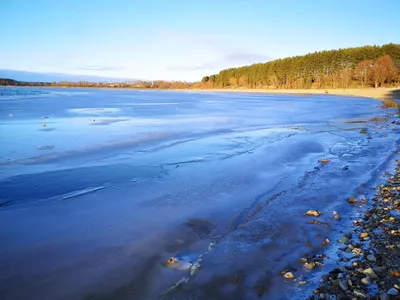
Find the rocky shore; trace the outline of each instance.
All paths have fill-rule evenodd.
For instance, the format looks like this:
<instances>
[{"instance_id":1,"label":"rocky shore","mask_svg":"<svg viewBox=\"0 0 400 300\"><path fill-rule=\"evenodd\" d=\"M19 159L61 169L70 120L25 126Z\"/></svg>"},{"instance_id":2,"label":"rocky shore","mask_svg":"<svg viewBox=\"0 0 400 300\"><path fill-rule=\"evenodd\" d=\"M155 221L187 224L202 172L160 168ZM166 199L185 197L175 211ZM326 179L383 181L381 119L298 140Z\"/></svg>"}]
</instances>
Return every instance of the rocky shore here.
<instances>
[{"instance_id":1,"label":"rocky shore","mask_svg":"<svg viewBox=\"0 0 400 300\"><path fill-rule=\"evenodd\" d=\"M340 245L338 256L343 266L332 270L328 275L323 275L319 286L308 299L377 299L381 300L394 299L400 299L400 162L397 162L397 166L393 175L389 177L385 184L377 187L375 197L369 201L373 201L372 207L364 214L363 218L353 221L353 230L345 234L337 241ZM357 199L353 197L348 199L349 204L354 206L365 203L367 199ZM304 267L309 268L311 263L306 260Z\"/></svg>"}]
</instances>

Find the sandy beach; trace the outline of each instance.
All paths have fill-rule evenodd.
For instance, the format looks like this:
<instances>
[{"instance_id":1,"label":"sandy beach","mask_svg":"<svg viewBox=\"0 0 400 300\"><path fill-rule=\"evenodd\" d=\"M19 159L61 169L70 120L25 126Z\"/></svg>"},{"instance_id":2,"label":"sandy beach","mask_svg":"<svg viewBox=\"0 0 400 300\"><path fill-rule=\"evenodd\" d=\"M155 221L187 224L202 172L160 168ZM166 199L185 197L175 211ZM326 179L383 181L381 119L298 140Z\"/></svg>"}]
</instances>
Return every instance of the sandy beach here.
<instances>
[{"instance_id":1,"label":"sandy beach","mask_svg":"<svg viewBox=\"0 0 400 300\"><path fill-rule=\"evenodd\" d=\"M350 96L365 97L377 99L382 100L388 100L398 98L400 93L400 89L396 88L362 88L340 89L238 89L232 89L226 88L228 89L193 89L197 91L212 92L234 92L257 93L263 93L296 94L326 94L341 95Z\"/></svg>"}]
</instances>

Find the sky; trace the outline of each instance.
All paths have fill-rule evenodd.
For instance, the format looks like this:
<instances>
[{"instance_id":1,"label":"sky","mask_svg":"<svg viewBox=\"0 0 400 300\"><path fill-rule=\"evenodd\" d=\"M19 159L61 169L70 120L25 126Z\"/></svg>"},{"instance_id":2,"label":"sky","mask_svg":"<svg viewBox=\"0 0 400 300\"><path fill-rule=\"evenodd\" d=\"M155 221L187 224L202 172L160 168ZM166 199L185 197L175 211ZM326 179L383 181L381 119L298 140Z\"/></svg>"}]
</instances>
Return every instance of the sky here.
<instances>
[{"instance_id":1,"label":"sky","mask_svg":"<svg viewBox=\"0 0 400 300\"><path fill-rule=\"evenodd\" d=\"M203 76L217 73L222 69L250 64L323 50L390 43L400 43L400 1L396 0L324 0L302 1L287 0L283 1L253 0L104 0L0 0L0 69L56 74L72 74L76 76L96 76L123 79L199 81ZM31 80L36 80L33 72Z\"/></svg>"}]
</instances>

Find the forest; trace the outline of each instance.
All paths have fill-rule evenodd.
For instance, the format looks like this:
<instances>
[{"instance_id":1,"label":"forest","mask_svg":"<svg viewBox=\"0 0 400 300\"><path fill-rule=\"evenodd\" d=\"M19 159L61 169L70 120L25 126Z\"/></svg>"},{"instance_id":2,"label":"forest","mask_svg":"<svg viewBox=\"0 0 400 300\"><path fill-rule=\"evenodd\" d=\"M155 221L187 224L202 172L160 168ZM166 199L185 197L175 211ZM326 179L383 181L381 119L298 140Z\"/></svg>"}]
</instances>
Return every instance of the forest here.
<instances>
[{"instance_id":1,"label":"forest","mask_svg":"<svg viewBox=\"0 0 400 300\"><path fill-rule=\"evenodd\" d=\"M368 46L316 52L300 56L291 57L252 65L222 70L217 74L203 77L200 82L166 81L161 80L151 81L115 82L69 82L65 81L55 82L23 82L10 79L0 78L0 85L23 86L81 87L112 88L161 89L181 89L244 88L254 89L258 88L271 89L310 89L374 87L397 87L400 83L400 44L391 43L381 46Z\"/></svg>"},{"instance_id":2,"label":"forest","mask_svg":"<svg viewBox=\"0 0 400 300\"><path fill-rule=\"evenodd\" d=\"M216 87L223 88L227 87L260 88L298 89L321 88L379 87L390 86L397 86L400 81L400 44L391 43L381 46L368 46L316 52L301 56L292 57L241 67L222 70L218 74L204 77L201 81L203 87L211 88Z\"/></svg>"}]
</instances>

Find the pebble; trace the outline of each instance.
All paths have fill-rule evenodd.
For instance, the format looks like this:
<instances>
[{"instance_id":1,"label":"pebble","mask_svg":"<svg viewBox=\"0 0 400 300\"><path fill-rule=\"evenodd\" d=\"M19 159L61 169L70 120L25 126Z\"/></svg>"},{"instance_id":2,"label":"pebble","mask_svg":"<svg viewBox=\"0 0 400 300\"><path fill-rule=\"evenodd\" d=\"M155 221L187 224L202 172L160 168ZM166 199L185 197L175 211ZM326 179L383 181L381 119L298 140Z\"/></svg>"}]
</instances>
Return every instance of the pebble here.
<instances>
[{"instance_id":1,"label":"pebble","mask_svg":"<svg viewBox=\"0 0 400 300\"><path fill-rule=\"evenodd\" d=\"M317 217L322 215L323 214L319 211L315 210L309 210L303 215L306 216L313 216Z\"/></svg>"},{"instance_id":2,"label":"pebble","mask_svg":"<svg viewBox=\"0 0 400 300\"><path fill-rule=\"evenodd\" d=\"M364 291L358 290L355 289L353 292L355 296L362 298L366 298L367 297Z\"/></svg>"},{"instance_id":3,"label":"pebble","mask_svg":"<svg viewBox=\"0 0 400 300\"><path fill-rule=\"evenodd\" d=\"M400 293L399 292L397 289L393 288L390 288L392 289L389 289L387 293L389 295L396 296Z\"/></svg>"},{"instance_id":4,"label":"pebble","mask_svg":"<svg viewBox=\"0 0 400 300\"><path fill-rule=\"evenodd\" d=\"M367 237L368 237L368 233L366 232L364 232L360 234L360 238L363 239Z\"/></svg>"},{"instance_id":5,"label":"pebble","mask_svg":"<svg viewBox=\"0 0 400 300\"><path fill-rule=\"evenodd\" d=\"M334 217L334 219L338 221L341 220L341 216L339 214L335 214Z\"/></svg>"},{"instance_id":6,"label":"pebble","mask_svg":"<svg viewBox=\"0 0 400 300\"><path fill-rule=\"evenodd\" d=\"M284 274L284 277L287 279L293 279L294 278L294 274L292 272L288 272Z\"/></svg>"},{"instance_id":7,"label":"pebble","mask_svg":"<svg viewBox=\"0 0 400 300\"><path fill-rule=\"evenodd\" d=\"M390 300L390 298L388 294L385 293L380 295L380 300Z\"/></svg>"},{"instance_id":8,"label":"pebble","mask_svg":"<svg viewBox=\"0 0 400 300\"><path fill-rule=\"evenodd\" d=\"M346 244L347 243L348 244L349 243L349 239L346 237L345 236L341 237L338 241L340 243Z\"/></svg>"},{"instance_id":9,"label":"pebble","mask_svg":"<svg viewBox=\"0 0 400 300\"><path fill-rule=\"evenodd\" d=\"M378 267L380 266L376 267L373 268L374 272L380 274L385 272L386 270L386 268L384 267Z\"/></svg>"},{"instance_id":10,"label":"pebble","mask_svg":"<svg viewBox=\"0 0 400 300\"><path fill-rule=\"evenodd\" d=\"M348 285L346 281L344 280L340 280L339 283L340 288L344 291L348 290Z\"/></svg>"},{"instance_id":11,"label":"pebble","mask_svg":"<svg viewBox=\"0 0 400 300\"><path fill-rule=\"evenodd\" d=\"M369 261L376 262L376 259L374 255L372 254L368 255L367 254L367 258Z\"/></svg>"},{"instance_id":12,"label":"pebble","mask_svg":"<svg viewBox=\"0 0 400 300\"><path fill-rule=\"evenodd\" d=\"M354 196L352 196L348 199L348 203L352 204L356 203L356 200Z\"/></svg>"},{"instance_id":13,"label":"pebble","mask_svg":"<svg viewBox=\"0 0 400 300\"><path fill-rule=\"evenodd\" d=\"M372 284L371 278L367 276L363 278L362 277L361 281L364 285L368 285Z\"/></svg>"},{"instance_id":14,"label":"pebble","mask_svg":"<svg viewBox=\"0 0 400 300\"><path fill-rule=\"evenodd\" d=\"M373 270L372 268L368 268L364 270L363 273L363 274L368 276L372 278L372 279L376 279L377 277L377 276Z\"/></svg>"},{"instance_id":15,"label":"pebble","mask_svg":"<svg viewBox=\"0 0 400 300\"><path fill-rule=\"evenodd\" d=\"M308 262L304 264L304 267L307 269L311 270L315 267L315 263L314 262L308 263Z\"/></svg>"}]
</instances>

